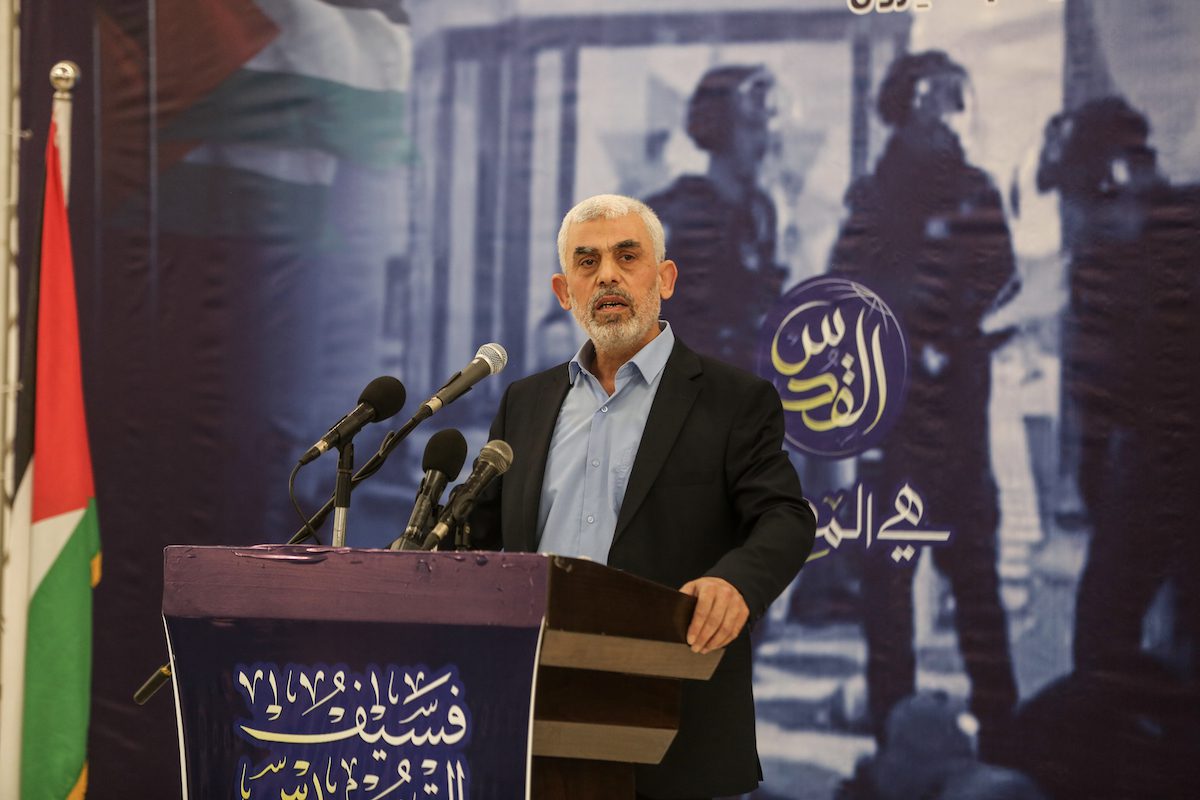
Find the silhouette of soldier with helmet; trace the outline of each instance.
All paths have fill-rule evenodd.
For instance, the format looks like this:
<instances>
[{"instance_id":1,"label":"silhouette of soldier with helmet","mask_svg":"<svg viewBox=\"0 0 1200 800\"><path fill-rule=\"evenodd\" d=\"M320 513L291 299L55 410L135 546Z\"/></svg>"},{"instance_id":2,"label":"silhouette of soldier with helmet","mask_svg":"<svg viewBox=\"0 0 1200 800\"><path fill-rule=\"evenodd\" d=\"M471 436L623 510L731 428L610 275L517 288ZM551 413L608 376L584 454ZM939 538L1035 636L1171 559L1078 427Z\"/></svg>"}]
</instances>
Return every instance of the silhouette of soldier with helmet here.
<instances>
[{"instance_id":1,"label":"silhouette of soldier with helmet","mask_svg":"<svg viewBox=\"0 0 1200 800\"><path fill-rule=\"evenodd\" d=\"M985 758L995 757L1017 697L997 567L998 490L991 471L988 423L992 352L1011 332L987 335L980 329L984 317L1007 299L1016 283L1015 260L999 194L986 173L968 162L955 126L968 110L969 79L964 69L939 50L899 56L891 65L878 93L878 113L892 131L873 173L853 182L845 197L848 213L831 257L831 273L858 280L877 292L897 315L909 345L909 387L900 418L883 444L881 460L860 459L860 477L878 487L877 496L891 497L906 482L924 498L923 526L952 530L951 541L932 550L934 564L949 581L959 648L971 684L970 709L979 722L980 751ZM912 586L915 564L896 564L888 547L869 548L863 560L863 627L869 653L866 671L869 708L877 741L886 745L886 721L892 708L916 688ZM881 507L874 511L884 519L895 510Z\"/></svg>"},{"instance_id":2,"label":"silhouette of soldier with helmet","mask_svg":"<svg viewBox=\"0 0 1200 800\"><path fill-rule=\"evenodd\" d=\"M709 166L705 175L683 175L665 190L646 199L646 203L656 210L665 228L667 253L687 270L687 281L681 281L664 311L677 335L693 348L754 372L759 327L769 308L779 296L787 271L776 263L776 213L772 201L757 185L759 170L770 143L769 124L775 112L770 100L775 80L763 66L726 65L713 68L703 76L690 99L687 112L686 130L697 146L709 154Z\"/></svg>"},{"instance_id":3,"label":"silhouette of soldier with helmet","mask_svg":"<svg viewBox=\"0 0 1200 800\"><path fill-rule=\"evenodd\" d=\"M1200 539L1192 530L1194 515L1190 498L1200 481L1200 426L1194 409L1200 382L1200 270L1200 189L1171 186L1159 171L1146 118L1121 98L1105 97L1088 102L1048 127L1038 177L1039 189L1060 191L1067 246L1070 252L1069 304L1064 341L1064 389L1078 408L1081 428L1079 481L1093 533L1078 592L1073 654L1077 672L1116 676L1136 668L1142 657L1143 619L1160 587L1173 578L1174 602L1169 614L1176 639L1176 656L1190 651L1190 665L1180 665L1195 680L1200 616Z\"/></svg>"}]
</instances>

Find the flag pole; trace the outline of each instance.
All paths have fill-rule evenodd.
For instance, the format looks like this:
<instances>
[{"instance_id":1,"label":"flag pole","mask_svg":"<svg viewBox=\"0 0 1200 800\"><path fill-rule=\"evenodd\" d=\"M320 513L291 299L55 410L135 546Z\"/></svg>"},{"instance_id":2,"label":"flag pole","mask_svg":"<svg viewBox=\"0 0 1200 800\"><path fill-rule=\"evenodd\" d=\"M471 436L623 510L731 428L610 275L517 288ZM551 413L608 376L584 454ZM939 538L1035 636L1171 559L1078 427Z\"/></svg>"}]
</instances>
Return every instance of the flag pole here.
<instances>
[{"instance_id":1,"label":"flag pole","mask_svg":"<svg viewBox=\"0 0 1200 800\"><path fill-rule=\"evenodd\" d=\"M18 338L18 347L6 346L5 358L14 362L17 351L23 355L18 364L5 363L5 374L9 390L4 398L4 470L6 479L12 474L14 485L5 487L5 503L0 550L4 551L0 584L0 616L4 623L0 640L0 757L0 797L19 797L24 749L23 724L26 688L26 663L30 631L28 614L34 586L34 543L31 536L32 482L32 425L24 425L19 418L26 415L32 421L33 391L38 318L37 308L42 258L42 235L34 236L31 257L25 261L32 269L28 280L29 296L21 313L20 326L10 321L5 339ZM70 161L72 91L81 74L76 64L63 60L52 67L49 78L54 91L52 117L57 133L55 141L63 183L64 206ZM6 303L8 316L16 317L15 288L18 283L12 276L13 243L8 243L5 255L10 259ZM36 214L42 223L45 209L42 202L28 202L22 212ZM86 779L86 764L74 791L82 793ZM13 439L7 438L17 419Z\"/></svg>"},{"instance_id":2,"label":"flag pole","mask_svg":"<svg viewBox=\"0 0 1200 800\"><path fill-rule=\"evenodd\" d=\"M69 206L70 189L71 141L73 99L71 92L80 78L80 69L73 61L65 60L55 64L50 71L50 81L55 90L53 98L53 118L57 126L58 137L56 142L60 156L64 201Z\"/></svg>"}]
</instances>

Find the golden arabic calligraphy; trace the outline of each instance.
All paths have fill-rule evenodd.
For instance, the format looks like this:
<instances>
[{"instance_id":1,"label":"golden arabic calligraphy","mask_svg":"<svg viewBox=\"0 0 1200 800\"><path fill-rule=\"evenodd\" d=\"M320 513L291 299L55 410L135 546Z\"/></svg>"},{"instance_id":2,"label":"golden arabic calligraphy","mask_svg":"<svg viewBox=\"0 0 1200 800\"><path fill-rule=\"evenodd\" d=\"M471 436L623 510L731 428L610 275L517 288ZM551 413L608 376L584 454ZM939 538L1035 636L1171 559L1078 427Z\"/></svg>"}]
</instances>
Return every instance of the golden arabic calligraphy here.
<instances>
[{"instance_id":1,"label":"golden arabic calligraphy","mask_svg":"<svg viewBox=\"0 0 1200 800\"><path fill-rule=\"evenodd\" d=\"M786 360L780 350L780 338L790 322L798 316L822 305L814 303L800 306L787 315L777 329L771 347L772 365L779 375L789 378L785 389L795 397L785 397L781 403L785 411L799 412L807 429L818 433L857 426L869 408L874 405L874 414L860 432L866 434L873 430L882 419L888 400L888 385L882 349L881 323L877 321L867 330L867 309L860 309L854 327L854 353L846 352L837 360L835 349L840 346L847 332L846 324L840 307L820 317L817 337L812 333L809 324L805 323L800 334L801 359L793 362ZM827 370L811 377L800 376L811 363ZM814 362L814 358L829 350L829 356L824 363Z\"/></svg>"}]
</instances>

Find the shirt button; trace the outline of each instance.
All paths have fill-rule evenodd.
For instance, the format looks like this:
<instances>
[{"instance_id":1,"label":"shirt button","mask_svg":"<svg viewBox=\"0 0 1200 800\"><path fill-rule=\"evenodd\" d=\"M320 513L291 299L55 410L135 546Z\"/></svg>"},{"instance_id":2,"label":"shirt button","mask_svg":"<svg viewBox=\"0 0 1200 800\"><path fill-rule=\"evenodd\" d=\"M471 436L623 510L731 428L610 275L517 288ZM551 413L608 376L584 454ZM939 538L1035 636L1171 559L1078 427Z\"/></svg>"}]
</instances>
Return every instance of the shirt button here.
<instances>
[{"instance_id":1,"label":"shirt button","mask_svg":"<svg viewBox=\"0 0 1200 800\"><path fill-rule=\"evenodd\" d=\"M607 413L608 409L608 407L607 406L603 406L601 409L602 414L603 413Z\"/></svg>"},{"instance_id":2,"label":"shirt button","mask_svg":"<svg viewBox=\"0 0 1200 800\"><path fill-rule=\"evenodd\" d=\"M600 462L597 458L590 463L594 467L598 467L600 466Z\"/></svg>"},{"instance_id":3,"label":"shirt button","mask_svg":"<svg viewBox=\"0 0 1200 800\"><path fill-rule=\"evenodd\" d=\"M590 515L587 516L587 521L589 524L594 523L594 516Z\"/></svg>"}]
</instances>

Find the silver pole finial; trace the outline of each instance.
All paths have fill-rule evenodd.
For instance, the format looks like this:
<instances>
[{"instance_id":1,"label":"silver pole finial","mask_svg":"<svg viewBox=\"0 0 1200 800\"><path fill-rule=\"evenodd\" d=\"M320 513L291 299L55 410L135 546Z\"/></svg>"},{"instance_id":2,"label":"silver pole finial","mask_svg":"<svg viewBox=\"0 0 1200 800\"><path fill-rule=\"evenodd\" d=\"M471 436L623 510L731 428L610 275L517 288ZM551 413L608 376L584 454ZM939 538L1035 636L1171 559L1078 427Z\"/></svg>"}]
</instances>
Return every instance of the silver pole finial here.
<instances>
[{"instance_id":1,"label":"silver pole finial","mask_svg":"<svg viewBox=\"0 0 1200 800\"><path fill-rule=\"evenodd\" d=\"M56 89L56 97L62 95L69 96L70 91L74 88L81 75L78 65L68 60L64 60L57 63L51 68L49 77L51 85Z\"/></svg>"},{"instance_id":2,"label":"silver pole finial","mask_svg":"<svg viewBox=\"0 0 1200 800\"><path fill-rule=\"evenodd\" d=\"M71 125L73 100L71 92L82 74L77 64L68 60L63 60L55 64L50 71L50 81L55 90L53 98L53 117L57 125L57 141L60 157L64 196L69 197L71 166Z\"/></svg>"}]
</instances>

